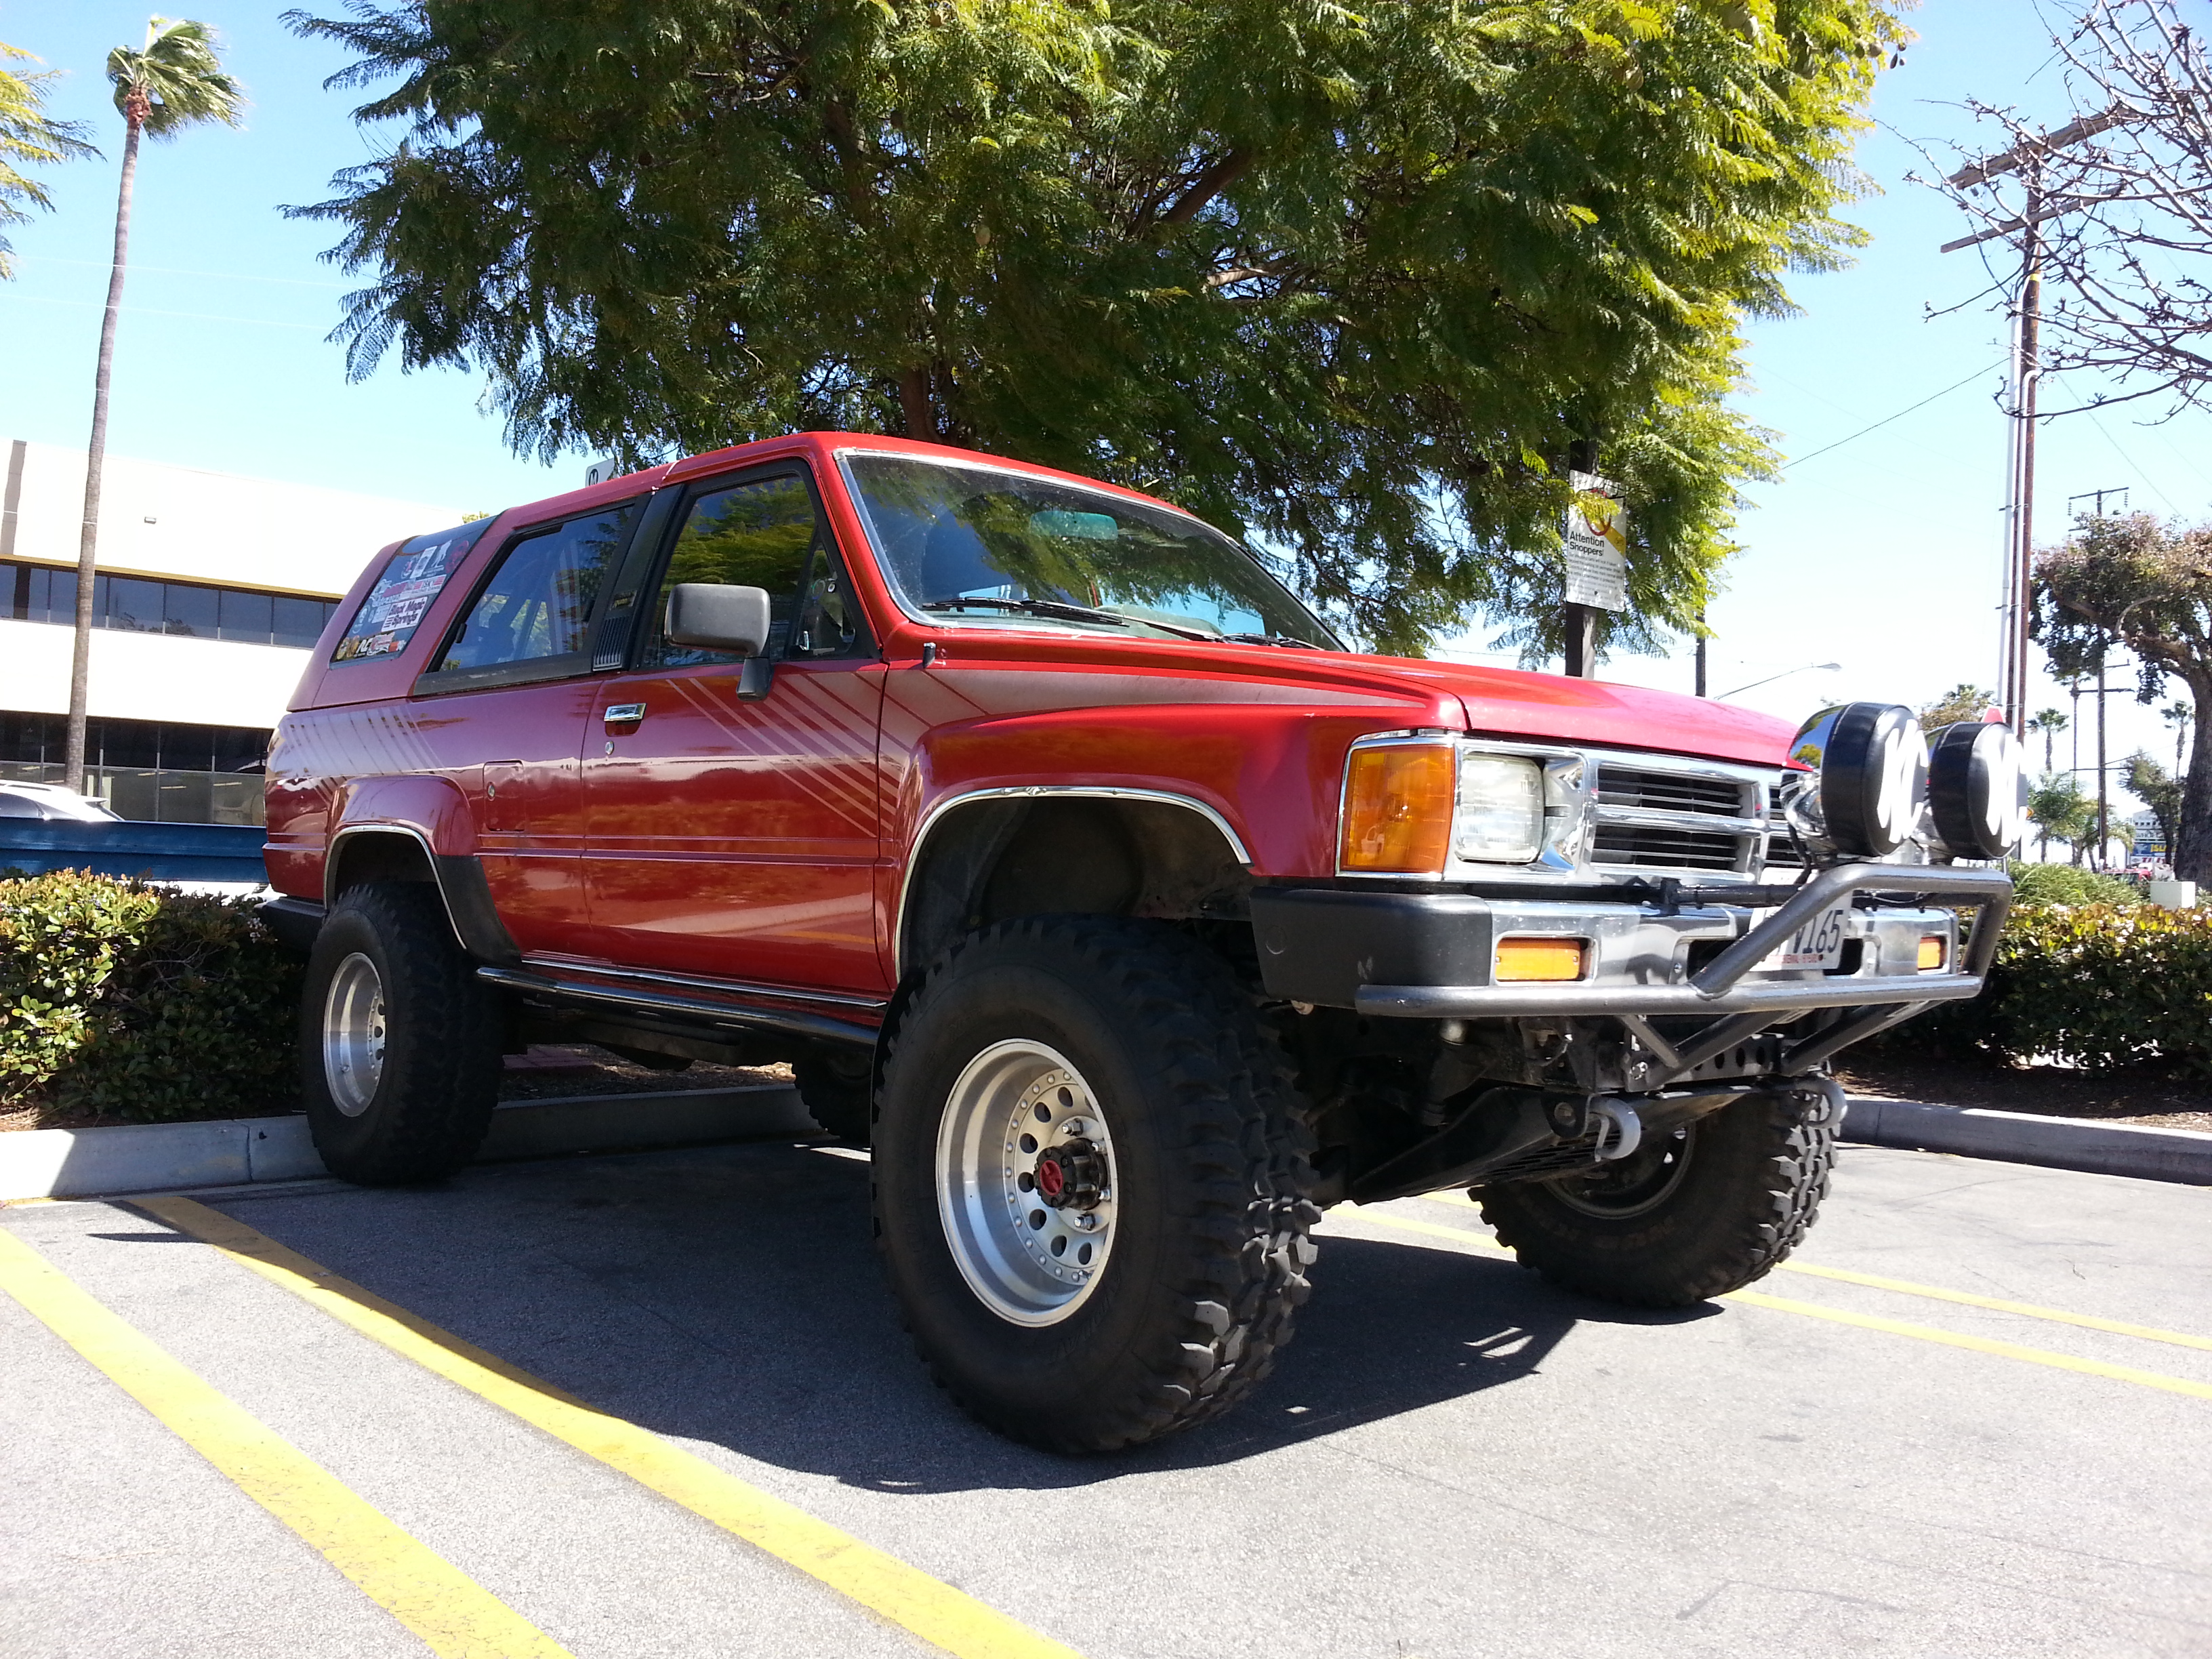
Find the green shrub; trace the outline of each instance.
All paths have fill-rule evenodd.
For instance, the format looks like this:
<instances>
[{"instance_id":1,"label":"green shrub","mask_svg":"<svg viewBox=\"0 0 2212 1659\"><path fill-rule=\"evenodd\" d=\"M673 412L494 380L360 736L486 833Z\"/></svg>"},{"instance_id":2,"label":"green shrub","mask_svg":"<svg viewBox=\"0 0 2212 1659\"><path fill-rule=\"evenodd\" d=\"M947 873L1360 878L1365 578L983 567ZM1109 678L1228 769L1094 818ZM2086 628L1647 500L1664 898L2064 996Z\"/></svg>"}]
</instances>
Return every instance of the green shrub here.
<instances>
[{"instance_id":1,"label":"green shrub","mask_svg":"<svg viewBox=\"0 0 2212 1659\"><path fill-rule=\"evenodd\" d=\"M35 877L0 876L0 1103L32 1103L150 1121L264 1106L288 1097L301 971L255 915L250 901L174 894L79 871Z\"/></svg>"},{"instance_id":2,"label":"green shrub","mask_svg":"<svg viewBox=\"0 0 2212 1659\"><path fill-rule=\"evenodd\" d=\"M2130 878L2101 874L2070 865L2014 864L2008 868L2014 881L2018 905L2135 904L2141 902L2144 895Z\"/></svg>"},{"instance_id":3,"label":"green shrub","mask_svg":"<svg viewBox=\"0 0 2212 1659\"><path fill-rule=\"evenodd\" d=\"M2146 904L2019 905L2008 920L1984 992L1972 1002L1941 1005L1891 1033L1882 1045L1894 1054L1979 1054L2001 1064L2021 1064L2039 1054L2093 1070L2149 1065L2174 1073L2212 1079L2212 908L2175 911Z\"/></svg>"}]
</instances>

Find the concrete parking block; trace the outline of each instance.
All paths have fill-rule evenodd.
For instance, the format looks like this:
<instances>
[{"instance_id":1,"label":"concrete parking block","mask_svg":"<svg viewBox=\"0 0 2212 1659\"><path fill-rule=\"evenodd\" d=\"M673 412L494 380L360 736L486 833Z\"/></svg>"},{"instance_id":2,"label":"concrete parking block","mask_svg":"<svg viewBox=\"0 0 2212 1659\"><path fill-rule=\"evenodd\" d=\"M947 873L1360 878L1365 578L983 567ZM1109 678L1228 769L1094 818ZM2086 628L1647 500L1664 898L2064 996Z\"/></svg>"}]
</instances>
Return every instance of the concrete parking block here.
<instances>
[{"instance_id":1,"label":"concrete parking block","mask_svg":"<svg viewBox=\"0 0 2212 1659\"><path fill-rule=\"evenodd\" d=\"M1849 1101L1840 1138L1857 1143L1990 1158L2045 1167L2212 1186L2212 1133L1886 1100L1855 1098Z\"/></svg>"}]
</instances>

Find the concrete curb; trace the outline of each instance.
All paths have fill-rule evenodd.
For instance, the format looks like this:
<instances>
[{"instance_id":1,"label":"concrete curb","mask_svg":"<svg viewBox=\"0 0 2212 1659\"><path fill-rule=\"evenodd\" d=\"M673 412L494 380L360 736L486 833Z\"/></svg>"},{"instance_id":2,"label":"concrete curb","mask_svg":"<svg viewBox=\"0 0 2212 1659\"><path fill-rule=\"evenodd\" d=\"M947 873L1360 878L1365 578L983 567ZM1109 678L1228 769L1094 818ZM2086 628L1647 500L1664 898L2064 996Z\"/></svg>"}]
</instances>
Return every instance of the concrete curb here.
<instances>
[{"instance_id":1,"label":"concrete curb","mask_svg":"<svg viewBox=\"0 0 2212 1659\"><path fill-rule=\"evenodd\" d=\"M1844 1141L1989 1158L2059 1169L2212 1186L2212 1133L1886 1100L1851 1098L1839 1134Z\"/></svg>"},{"instance_id":2,"label":"concrete curb","mask_svg":"<svg viewBox=\"0 0 2212 1659\"><path fill-rule=\"evenodd\" d=\"M305 1116L291 1116L71 1130L24 1131L0 1134L0 1200L43 1197L75 1197L320 1177L328 1173L312 1144ZM725 1090L554 1098L507 1103L496 1110L478 1162L508 1161L587 1152L625 1150L788 1134L820 1134L790 1085L770 1084Z\"/></svg>"}]
</instances>

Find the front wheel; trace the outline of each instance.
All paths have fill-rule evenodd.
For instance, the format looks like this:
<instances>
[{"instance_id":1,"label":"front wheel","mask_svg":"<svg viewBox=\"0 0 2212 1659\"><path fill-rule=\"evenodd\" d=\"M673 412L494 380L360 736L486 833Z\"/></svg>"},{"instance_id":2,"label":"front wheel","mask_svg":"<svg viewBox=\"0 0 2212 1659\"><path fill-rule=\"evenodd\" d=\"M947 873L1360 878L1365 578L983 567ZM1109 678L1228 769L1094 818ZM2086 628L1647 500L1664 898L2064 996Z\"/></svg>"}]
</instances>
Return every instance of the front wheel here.
<instances>
[{"instance_id":1,"label":"front wheel","mask_svg":"<svg viewBox=\"0 0 2212 1659\"><path fill-rule=\"evenodd\" d=\"M1522 1263L1565 1288L1616 1302L1646 1307L1682 1307L1741 1287L1765 1275L1802 1240L1827 1190L1834 1150L1835 1112L1827 1091L1815 1086L1784 1087L1746 1096L1670 1133L1650 1135L1629 1157L1578 1176L1477 1189L1483 1216Z\"/></svg>"},{"instance_id":2,"label":"front wheel","mask_svg":"<svg viewBox=\"0 0 2212 1659\"><path fill-rule=\"evenodd\" d=\"M874 1187L881 1247L909 1330L936 1379L974 1416L1011 1437L1059 1451L1099 1451L1132 1445L1217 1415L1263 1378L1289 1334L1311 1261L1309 1140L1282 1057L1245 992L1219 958L1171 927L1109 918L1062 915L1004 922L957 944L933 966L890 1042L875 1129Z\"/></svg>"}]
</instances>

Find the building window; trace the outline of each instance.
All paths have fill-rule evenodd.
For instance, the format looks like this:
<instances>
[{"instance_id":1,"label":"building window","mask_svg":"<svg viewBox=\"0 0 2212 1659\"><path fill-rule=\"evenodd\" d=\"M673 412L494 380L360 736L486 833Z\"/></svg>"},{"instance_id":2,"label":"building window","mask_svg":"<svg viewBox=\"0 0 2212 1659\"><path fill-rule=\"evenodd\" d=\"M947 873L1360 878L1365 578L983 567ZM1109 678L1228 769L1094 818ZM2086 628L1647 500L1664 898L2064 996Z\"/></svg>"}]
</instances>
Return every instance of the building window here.
<instances>
[{"instance_id":1,"label":"building window","mask_svg":"<svg viewBox=\"0 0 2212 1659\"><path fill-rule=\"evenodd\" d=\"M210 585L102 574L94 578L94 627L117 630L160 633L306 649L313 647L336 608L336 601ZM78 579L74 569L21 563L0 563L0 617L73 627Z\"/></svg>"},{"instance_id":2,"label":"building window","mask_svg":"<svg viewBox=\"0 0 2212 1659\"><path fill-rule=\"evenodd\" d=\"M87 721L87 791L126 819L259 825L264 822L263 764L271 732L265 729L97 718ZM60 715L0 712L0 778L59 783L63 781L67 720Z\"/></svg>"}]
</instances>

